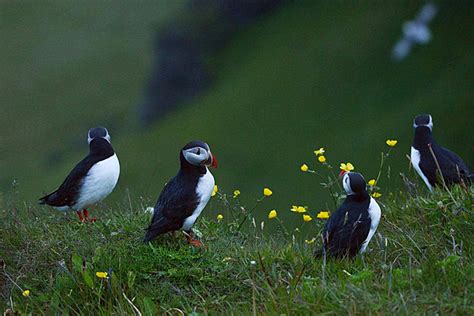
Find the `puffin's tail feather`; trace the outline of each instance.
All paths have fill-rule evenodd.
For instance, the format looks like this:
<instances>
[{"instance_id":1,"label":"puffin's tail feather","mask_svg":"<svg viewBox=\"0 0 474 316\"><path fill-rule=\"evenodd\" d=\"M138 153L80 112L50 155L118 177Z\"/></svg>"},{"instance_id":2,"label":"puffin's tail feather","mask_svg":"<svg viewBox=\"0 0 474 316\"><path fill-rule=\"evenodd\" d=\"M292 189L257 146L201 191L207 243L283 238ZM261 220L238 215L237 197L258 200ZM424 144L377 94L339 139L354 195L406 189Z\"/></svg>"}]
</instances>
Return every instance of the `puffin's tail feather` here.
<instances>
[{"instance_id":1,"label":"puffin's tail feather","mask_svg":"<svg viewBox=\"0 0 474 316\"><path fill-rule=\"evenodd\" d=\"M149 242L154 239L157 235L158 234L154 234L152 230L151 231L150 226L147 230L146 234L143 241L146 243Z\"/></svg>"},{"instance_id":2,"label":"puffin's tail feather","mask_svg":"<svg viewBox=\"0 0 474 316\"><path fill-rule=\"evenodd\" d=\"M152 240L158 236L159 235L164 233L168 231L165 226L166 226L166 221L164 217L162 217L151 223L147 230L144 240L144 242L148 242Z\"/></svg>"},{"instance_id":3,"label":"puffin's tail feather","mask_svg":"<svg viewBox=\"0 0 474 316\"><path fill-rule=\"evenodd\" d=\"M39 204L41 205L45 204L49 204L50 197L54 194L56 193L56 191L39 198Z\"/></svg>"}]
</instances>

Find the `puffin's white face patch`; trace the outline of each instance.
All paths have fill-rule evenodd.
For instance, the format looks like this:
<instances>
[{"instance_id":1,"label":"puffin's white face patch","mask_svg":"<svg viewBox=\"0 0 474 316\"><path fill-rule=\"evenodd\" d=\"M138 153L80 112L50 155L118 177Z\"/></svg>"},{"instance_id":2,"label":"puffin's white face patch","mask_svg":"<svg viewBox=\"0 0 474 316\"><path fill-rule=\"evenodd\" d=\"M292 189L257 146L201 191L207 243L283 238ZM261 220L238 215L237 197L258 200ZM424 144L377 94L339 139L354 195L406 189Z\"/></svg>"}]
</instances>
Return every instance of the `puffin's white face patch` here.
<instances>
[{"instance_id":1,"label":"puffin's white face patch","mask_svg":"<svg viewBox=\"0 0 474 316\"><path fill-rule=\"evenodd\" d=\"M355 194L352 190L350 184L350 178L348 173L345 173L343 177L342 184L343 182L343 187L347 195L351 195Z\"/></svg>"},{"instance_id":2,"label":"puffin's white face patch","mask_svg":"<svg viewBox=\"0 0 474 316\"><path fill-rule=\"evenodd\" d=\"M109 134L107 129L105 128L104 128L106 135L101 138L103 138L109 142L110 144L111 140L110 134ZM90 144L90 142L96 137L91 137L90 134L90 130L88 133L88 144Z\"/></svg>"},{"instance_id":3,"label":"puffin's white face patch","mask_svg":"<svg viewBox=\"0 0 474 316\"><path fill-rule=\"evenodd\" d=\"M424 126L428 127L432 132L433 124L433 122L432 117L433 116L429 115L429 120L428 124L416 124L414 120L413 125L413 127L416 128L420 126Z\"/></svg>"},{"instance_id":4,"label":"puffin's white face patch","mask_svg":"<svg viewBox=\"0 0 474 316\"><path fill-rule=\"evenodd\" d=\"M201 147L194 147L189 149L183 150L183 154L186 160L187 161L191 164L195 166L198 166L209 159L209 154L207 150Z\"/></svg>"},{"instance_id":5,"label":"puffin's white face patch","mask_svg":"<svg viewBox=\"0 0 474 316\"><path fill-rule=\"evenodd\" d=\"M430 129L431 131L433 127L432 115L431 117L431 115L429 116L430 120L428 125L427 125Z\"/></svg>"}]
</instances>

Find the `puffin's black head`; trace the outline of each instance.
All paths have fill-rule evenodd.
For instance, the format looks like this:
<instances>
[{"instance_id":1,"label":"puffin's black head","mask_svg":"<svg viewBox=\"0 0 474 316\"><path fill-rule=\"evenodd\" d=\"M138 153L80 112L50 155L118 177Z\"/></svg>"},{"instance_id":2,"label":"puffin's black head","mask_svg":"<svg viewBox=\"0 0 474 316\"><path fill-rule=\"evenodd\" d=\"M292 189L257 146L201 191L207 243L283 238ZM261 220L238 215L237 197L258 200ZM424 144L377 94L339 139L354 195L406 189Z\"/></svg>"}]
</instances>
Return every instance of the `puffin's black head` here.
<instances>
[{"instance_id":1,"label":"puffin's black head","mask_svg":"<svg viewBox=\"0 0 474 316\"><path fill-rule=\"evenodd\" d=\"M413 124L414 128L423 127L421 126L428 127L431 131L433 127L433 123L431 115L427 114L423 114L415 117Z\"/></svg>"},{"instance_id":2,"label":"puffin's black head","mask_svg":"<svg viewBox=\"0 0 474 316\"><path fill-rule=\"evenodd\" d=\"M110 143L110 136L107 129L103 127L94 127L96 128L91 128L88 133L88 143L90 144L93 139L98 138L102 138L106 140Z\"/></svg>"},{"instance_id":3,"label":"puffin's black head","mask_svg":"<svg viewBox=\"0 0 474 316\"><path fill-rule=\"evenodd\" d=\"M348 172L344 174L342 182L343 184L344 189L348 195L360 194L366 191L366 182L364 178L360 173L354 172Z\"/></svg>"},{"instance_id":4,"label":"puffin's black head","mask_svg":"<svg viewBox=\"0 0 474 316\"><path fill-rule=\"evenodd\" d=\"M186 163L196 167L205 166L212 166L217 168L217 161L215 157L211 153L209 145L207 143L200 141L192 141L184 146L181 151L181 159L182 163Z\"/></svg>"}]
</instances>

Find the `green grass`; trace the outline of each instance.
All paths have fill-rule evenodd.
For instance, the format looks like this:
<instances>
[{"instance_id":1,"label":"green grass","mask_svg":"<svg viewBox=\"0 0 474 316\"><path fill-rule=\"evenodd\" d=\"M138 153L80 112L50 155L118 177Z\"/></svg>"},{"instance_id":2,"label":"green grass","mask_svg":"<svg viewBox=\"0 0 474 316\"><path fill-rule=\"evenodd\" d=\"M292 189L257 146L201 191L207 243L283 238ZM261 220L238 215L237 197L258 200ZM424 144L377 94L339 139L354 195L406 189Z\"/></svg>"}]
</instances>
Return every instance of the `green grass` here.
<instances>
[{"instance_id":1,"label":"green grass","mask_svg":"<svg viewBox=\"0 0 474 316\"><path fill-rule=\"evenodd\" d=\"M319 239L310 245L304 242L318 236L324 221L314 221L303 224L299 215L291 214L293 220L302 223L298 230L292 230L283 222L266 220L263 230L258 222L254 227L251 221L246 223L244 232L235 229L240 219L232 220L232 216L241 216L239 203L223 193L213 199L210 206L218 204L225 210L222 222L202 218L196 226L207 249L196 249L187 245L182 234L164 236L149 244L141 242L150 216L142 211L149 203L134 197L112 207L101 207L101 219L93 224L78 223L75 218L25 203L21 203L15 198L2 200L0 215L0 254L5 266L0 272L0 310L10 308L23 314L133 314L138 311L145 315L169 313L222 314L236 313L281 314L323 313L336 314L470 314L474 312L474 295L470 287L474 280L473 242L474 224L473 206L474 188L466 189L457 187L449 194L440 190L430 194L420 192L414 197L402 192L382 198L383 219L365 257L350 261L314 259L312 253L320 244ZM100 280L94 273L109 271L111 278ZM254 214L263 212L263 204L258 204ZM22 297L22 290L30 289L29 297Z\"/></svg>"}]
</instances>

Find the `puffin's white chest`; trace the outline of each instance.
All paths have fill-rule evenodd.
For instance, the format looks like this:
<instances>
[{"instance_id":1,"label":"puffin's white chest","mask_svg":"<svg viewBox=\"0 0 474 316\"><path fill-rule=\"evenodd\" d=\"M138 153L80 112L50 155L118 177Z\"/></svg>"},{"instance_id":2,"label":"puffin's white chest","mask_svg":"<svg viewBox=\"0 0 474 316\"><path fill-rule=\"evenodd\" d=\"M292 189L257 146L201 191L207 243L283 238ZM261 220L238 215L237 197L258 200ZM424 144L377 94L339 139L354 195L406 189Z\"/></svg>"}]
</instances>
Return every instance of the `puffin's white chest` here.
<instances>
[{"instance_id":1,"label":"puffin's white chest","mask_svg":"<svg viewBox=\"0 0 474 316\"><path fill-rule=\"evenodd\" d=\"M196 189L196 193L199 198L199 203L192 215L185 219L182 228L183 230L188 231L190 230L201 213L207 204L212 194L214 188L215 182L214 177L206 167L206 172L199 180Z\"/></svg>"},{"instance_id":2,"label":"puffin's white chest","mask_svg":"<svg viewBox=\"0 0 474 316\"><path fill-rule=\"evenodd\" d=\"M418 173L429 189L431 191L433 189L427 178L423 173L419 165L421 159L421 155L419 151L413 147L411 147L411 154L410 159L413 166L417 173Z\"/></svg>"},{"instance_id":3,"label":"puffin's white chest","mask_svg":"<svg viewBox=\"0 0 474 316\"><path fill-rule=\"evenodd\" d=\"M95 164L89 171L84 180L76 203L74 206L75 209L80 210L86 207L99 202L109 195L112 192L116 185L120 174L120 165L116 153L114 155L106 159Z\"/></svg>"},{"instance_id":4,"label":"puffin's white chest","mask_svg":"<svg viewBox=\"0 0 474 316\"><path fill-rule=\"evenodd\" d=\"M372 238L376 231L380 221L381 217L381 210L377 202L372 198L370 198L370 202L368 210L369 216L371 220L371 224L369 232L367 237L361 247L360 252L361 253L365 252L368 245L368 244Z\"/></svg>"}]
</instances>

